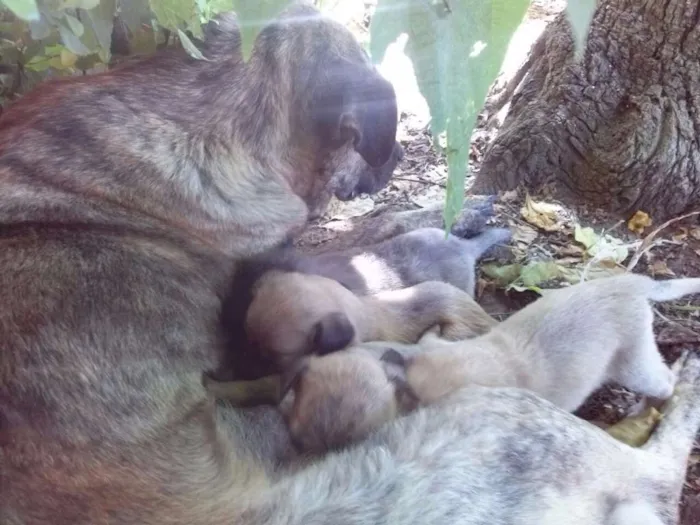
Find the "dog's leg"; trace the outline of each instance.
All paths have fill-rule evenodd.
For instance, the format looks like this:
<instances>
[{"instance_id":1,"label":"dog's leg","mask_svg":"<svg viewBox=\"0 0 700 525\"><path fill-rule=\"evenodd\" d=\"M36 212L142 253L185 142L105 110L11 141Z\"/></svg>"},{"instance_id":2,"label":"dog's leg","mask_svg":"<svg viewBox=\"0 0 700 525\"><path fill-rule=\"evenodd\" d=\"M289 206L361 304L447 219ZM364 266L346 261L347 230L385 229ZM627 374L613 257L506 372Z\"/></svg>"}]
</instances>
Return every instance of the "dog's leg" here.
<instances>
[{"instance_id":1,"label":"dog's leg","mask_svg":"<svg viewBox=\"0 0 700 525\"><path fill-rule=\"evenodd\" d=\"M444 228L443 205L439 204L419 210L402 211L398 212L378 211L363 217L347 221L347 226L332 240L320 246L313 246L313 228L306 231L301 240L304 245L303 251L311 255L332 251L337 251L379 243L395 236L421 228L433 227L438 228ZM493 204L496 196L470 196L466 200L462 211L451 231L455 235L461 237L472 237L483 231L488 221L493 215Z\"/></svg>"},{"instance_id":2,"label":"dog's leg","mask_svg":"<svg viewBox=\"0 0 700 525\"><path fill-rule=\"evenodd\" d=\"M675 382L675 374L665 363L658 349L653 332L653 313L650 308L644 314L643 328L636 339L631 341L626 341L614 359L609 374L610 379L635 392L659 400L667 400L672 394Z\"/></svg>"},{"instance_id":3,"label":"dog's leg","mask_svg":"<svg viewBox=\"0 0 700 525\"><path fill-rule=\"evenodd\" d=\"M618 504L611 513L605 523L605 525L665 525L659 517L651 504L645 501L639 501L627 502L627 501Z\"/></svg>"}]
</instances>

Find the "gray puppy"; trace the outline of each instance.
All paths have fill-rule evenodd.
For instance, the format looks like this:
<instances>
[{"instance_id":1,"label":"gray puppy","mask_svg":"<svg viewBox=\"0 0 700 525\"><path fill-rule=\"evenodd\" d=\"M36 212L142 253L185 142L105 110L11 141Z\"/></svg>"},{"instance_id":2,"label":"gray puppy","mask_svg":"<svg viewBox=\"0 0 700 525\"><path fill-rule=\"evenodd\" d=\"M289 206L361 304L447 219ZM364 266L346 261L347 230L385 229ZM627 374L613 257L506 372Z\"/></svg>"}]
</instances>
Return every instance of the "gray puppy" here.
<instances>
[{"instance_id":1,"label":"gray puppy","mask_svg":"<svg viewBox=\"0 0 700 525\"><path fill-rule=\"evenodd\" d=\"M373 245L312 256L299 256L299 271L318 274L336 280L354 292L362 295L409 287L427 281L444 281L474 296L476 263L496 245L508 243L512 235L508 229L498 228L487 228L474 237L466 239L451 233L446 235L444 230L437 228L421 228Z\"/></svg>"}]
</instances>

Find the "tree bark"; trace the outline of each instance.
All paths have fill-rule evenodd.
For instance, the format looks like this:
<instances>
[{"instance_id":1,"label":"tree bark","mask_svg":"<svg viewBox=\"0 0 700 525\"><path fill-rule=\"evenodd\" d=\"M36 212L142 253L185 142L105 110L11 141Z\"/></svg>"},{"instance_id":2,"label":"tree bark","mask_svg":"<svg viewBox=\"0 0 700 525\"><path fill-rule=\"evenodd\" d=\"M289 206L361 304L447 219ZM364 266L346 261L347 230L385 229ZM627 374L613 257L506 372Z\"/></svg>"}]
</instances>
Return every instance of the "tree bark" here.
<instances>
[{"instance_id":1,"label":"tree bark","mask_svg":"<svg viewBox=\"0 0 700 525\"><path fill-rule=\"evenodd\" d=\"M575 62L570 28L563 14L549 25L533 49L528 72L515 94L499 135L487 152L473 188L473 192L486 193L514 188L521 184L531 192L545 191L564 201L591 204L615 213L630 214L643 209L657 222L700 207L700 0L601 0L593 18L583 59Z\"/></svg>"}]
</instances>

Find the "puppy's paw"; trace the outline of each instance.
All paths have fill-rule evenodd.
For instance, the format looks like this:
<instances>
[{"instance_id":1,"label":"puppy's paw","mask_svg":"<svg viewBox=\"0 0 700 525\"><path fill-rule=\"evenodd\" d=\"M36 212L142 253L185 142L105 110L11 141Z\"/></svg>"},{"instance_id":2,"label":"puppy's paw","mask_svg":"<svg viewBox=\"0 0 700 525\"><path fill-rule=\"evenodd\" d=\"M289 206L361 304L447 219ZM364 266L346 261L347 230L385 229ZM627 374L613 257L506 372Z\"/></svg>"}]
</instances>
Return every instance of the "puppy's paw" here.
<instances>
[{"instance_id":1,"label":"puppy's paw","mask_svg":"<svg viewBox=\"0 0 700 525\"><path fill-rule=\"evenodd\" d=\"M466 203L460 215L451 229L451 233L456 236L464 238L468 238L476 236L484 230L487 224L488 220L492 218L494 214L494 203L496 199L496 195L491 195L486 197L478 199L469 199Z\"/></svg>"}]
</instances>

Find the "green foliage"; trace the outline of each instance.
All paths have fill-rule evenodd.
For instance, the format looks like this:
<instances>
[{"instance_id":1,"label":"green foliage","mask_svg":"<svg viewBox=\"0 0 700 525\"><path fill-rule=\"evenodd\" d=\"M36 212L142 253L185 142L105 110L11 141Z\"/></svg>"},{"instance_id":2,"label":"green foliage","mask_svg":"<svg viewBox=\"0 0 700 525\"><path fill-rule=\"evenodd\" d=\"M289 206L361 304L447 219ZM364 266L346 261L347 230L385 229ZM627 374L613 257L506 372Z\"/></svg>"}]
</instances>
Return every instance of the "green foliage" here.
<instances>
[{"instance_id":1,"label":"green foliage","mask_svg":"<svg viewBox=\"0 0 700 525\"><path fill-rule=\"evenodd\" d=\"M192 40L202 38L202 25L220 12L234 10L237 14L242 32L242 51L246 59L262 26L284 9L293 0L0 0L7 9L0 11L0 65L15 67L19 74L11 76L4 67L0 73L0 98L12 92L24 92L47 75L78 74L107 66L112 61L113 39L118 29L127 36L129 53L147 54L172 42L168 35L175 35L189 54L198 59L205 59ZM376 62L381 61L388 46L404 33L408 35L406 51L414 66L419 88L429 105L434 146L447 157L448 173L445 221L448 230L462 207L471 133L489 88L499 71L512 35L524 16L530 0L379 0L370 28L370 52ZM579 56L596 6L596 0L569 0L567 8ZM333 8L332 0L316 0L315 4L322 9Z\"/></svg>"},{"instance_id":2,"label":"green foliage","mask_svg":"<svg viewBox=\"0 0 700 525\"><path fill-rule=\"evenodd\" d=\"M434 145L446 155L449 173L445 212L446 228L450 228L462 207L471 133L490 86L499 71L511 37L524 16L529 0L452 0L448 1L400 0L379 0L371 25L371 53L375 61L381 61L389 45L403 33L409 34L405 52L413 63L419 87L429 106L431 115L431 128Z\"/></svg>"},{"instance_id":3,"label":"green foliage","mask_svg":"<svg viewBox=\"0 0 700 525\"><path fill-rule=\"evenodd\" d=\"M241 29L242 51L243 55L246 60L249 56L252 49L255 38L265 24L271 19L275 17L286 7L291 3L291 0L257 0L257 2L252 2L249 0L233 0L234 10L237 14Z\"/></svg>"}]
</instances>

